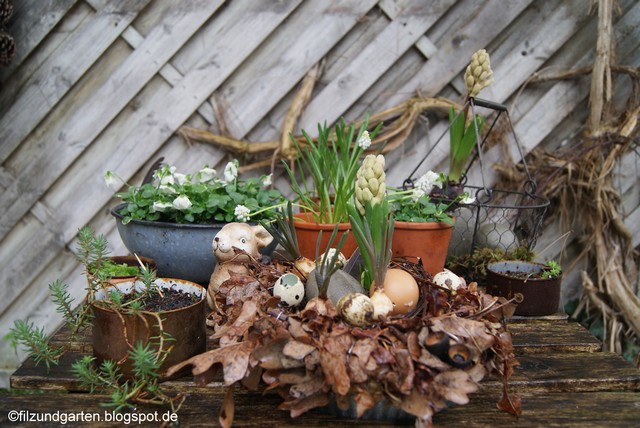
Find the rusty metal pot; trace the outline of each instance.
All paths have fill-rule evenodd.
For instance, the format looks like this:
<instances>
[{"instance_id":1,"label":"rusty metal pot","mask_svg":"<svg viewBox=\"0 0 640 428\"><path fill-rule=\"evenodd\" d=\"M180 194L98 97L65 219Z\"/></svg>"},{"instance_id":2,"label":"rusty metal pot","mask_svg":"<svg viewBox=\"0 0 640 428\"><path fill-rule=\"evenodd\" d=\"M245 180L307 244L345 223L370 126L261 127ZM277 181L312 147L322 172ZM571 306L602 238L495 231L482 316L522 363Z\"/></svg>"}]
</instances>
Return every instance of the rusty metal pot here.
<instances>
[{"instance_id":1,"label":"rusty metal pot","mask_svg":"<svg viewBox=\"0 0 640 428\"><path fill-rule=\"evenodd\" d=\"M131 362L126 358L130 349L127 340L132 345L138 342L151 343L156 350L160 331L158 318L150 314L131 315L117 313L113 310L98 303L105 300L106 294L104 290L97 290L92 307L94 315L92 335L93 354L98 365L105 360L117 361L125 378L133 376ZM172 348L160 369L161 374L169 367L205 351L206 347L206 290L201 286L193 282L176 279L160 278L155 281L163 290L175 289L195 295L198 299L196 303L179 309L165 311L158 313L162 322L161 327L173 340L164 343L163 349ZM127 280L116 284L106 290L116 289L123 294L131 293L134 287L139 291L145 286L139 281Z\"/></svg>"},{"instance_id":2,"label":"rusty metal pot","mask_svg":"<svg viewBox=\"0 0 640 428\"><path fill-rule=\"evenodd\" d=\"M544 264L521 261L503 261L489 264L487 268L487 293L509 299L521 296L524 300L516 306L515 315L534 316L550 315L558 312L561 292L561 276L553 278L540 278L539 276L545 269Z\"/></svg>"}]
</instances>

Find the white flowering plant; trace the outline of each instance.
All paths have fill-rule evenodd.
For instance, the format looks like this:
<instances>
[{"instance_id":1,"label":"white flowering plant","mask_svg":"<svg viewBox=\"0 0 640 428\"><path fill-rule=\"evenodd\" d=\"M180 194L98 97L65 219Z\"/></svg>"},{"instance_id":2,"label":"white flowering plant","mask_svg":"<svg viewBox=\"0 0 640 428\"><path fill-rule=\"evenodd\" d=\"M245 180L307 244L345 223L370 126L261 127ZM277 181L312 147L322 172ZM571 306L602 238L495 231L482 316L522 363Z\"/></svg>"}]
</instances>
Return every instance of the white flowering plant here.
<instances>
[{"instance_id":1,"label":"white flowering plant","mask_svg":"<svg viewBox=\"0 0 640 428\"><path fill-rule=\"evenodd\" d=\"M226 165L223 179L218 178L215 170L206 165L194 174L184 174L176 172L176 168L165 164L154 172L152 181L138 186L127 185L127 190L114 194L126 204L118 211L123 217L122 221L124 225L134 219L141 220L178 223L189 223L204 224L235 221L242 222L268 220L275 216L274 208L283 204L286 200L279 191L271 188L271 175L264 175L260 177L253 177L243 180L238 179L238 160L233 160ZM109 170L105 175L105 182L111 187L120 186L125 182Z\"/></svg>"},{"instance_id":2,"label":"white flowering plant","mask_svg":"<svg viewBox=\"0 0 640 428\"><path fill-rule=\"evenodd\" d=\"M313 213L316 223L327 223L331 224L349 222L347 206L354 193L356 175L362 156L371 144L382 124L370 133L368 131L368 114L357 131L353 124L347 127L343 118L332 130L325 125L318 124L318 136L316 142L303 130L305 144L300 144L291 136L296 146L297 154L296 164L300 179L285 161L284 166L291 180L291 188L298 196L299 205L305 207L309 212ZM313 186L309 187L307 183L309 177Z\"/></svg>"},{"instance_id":3,"label":"white flowering plant","mask_svg":"<svg viewBox=\"0 0 640 428\"><path fill-rule=\"evenodd\" d=\"M453 225L452 209L459 204L469 204L475 201L467 192L457 193L451 198L442 198L442 190L448 183L446 174L429 171L414 182L413 188L404 190L398 189L390 189L389 197L395 221L414 222L442 222Z\"/></svg>"}]
</instances>

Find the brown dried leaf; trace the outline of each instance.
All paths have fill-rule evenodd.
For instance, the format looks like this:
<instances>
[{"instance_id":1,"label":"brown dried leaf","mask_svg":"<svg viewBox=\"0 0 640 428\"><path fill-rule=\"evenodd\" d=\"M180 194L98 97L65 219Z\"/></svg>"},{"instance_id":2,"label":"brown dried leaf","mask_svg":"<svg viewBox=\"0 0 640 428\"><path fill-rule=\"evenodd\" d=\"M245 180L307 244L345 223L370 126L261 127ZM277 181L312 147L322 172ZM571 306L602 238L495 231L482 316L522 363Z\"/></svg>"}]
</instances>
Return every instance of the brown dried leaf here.
<instances>
[{"instance_id":1,"label":"brown dried leaf","mask_svg":"<svg viewBox=\"0 0 640 428\"><path fill-rule=\"evenodd\" d=\"M451 370L449 371L443 372L435 376L433 384L434 392L438 394L445 399L454 403L463 405L468 403L469 399L467 394L477 392L478 386L469 375L469 374L461 370Z\"/></svg>"},{"instance_id":2,"label":"brown dried leaf","mask_svg":"<svg viewBox=\"0 0 640 428\"><path fill-rule=\"evenodd\" d=\"M378 400L368 390L360 389L356 395L355 393L354 399L356 406L356 414L358 418L361 418L368 409L372 408L376 404Z\"/></svg>"},{"instance_id":3,"label":"brown dried leaf","mask_svg":"<svg viewBox=\"0 0 640 428\"><path fill-rule=\"evenodd\" d=\"M224 380L226 385L230 385L244 377L248 368L249 356L253 348L252 342L243 342L231 345L202 353L169 368L167 374L170 376L178 371L187 365L192 365L192 373L196 376L202 375L210 370L214 364L218 363L222 364Z\"/></svg>"},{"instance_id":4,"label":"brown dried leaf","mask_svg":"<svg viewBox=\"0 0 640 428\"><path fill-rule=\"evenodd\" d=\"M497 408L500 410L505 411L515 416L520 416L522 412L521 403L521 399L519 395L515 394L509 394L505 391L503 391L503 394L500 400L497 404Z\"/></svg>"},{"instance_id":5,"label":"brown dried leaf","mask_svg":"<svg viewBox=\"0 0 640 428\"><path fill-rule=\"evenodd\" d=\"M332 386L333 391L340 395L346 395L349 391L351 382L346 367L346 355L351 346L353 339L352 335L342 334L322 338L322 346L324 351L319 354L320 364L324 373L327 384Z\"/></svg>"},{"instance_id":6,"label":"brown dried leaf","mask_svg":"<svg viewBox=\"0 0 640 428\"><path fill-rule=\"evenodd\" d=\"M431 419L434 413L434 410L431 406L430 395L424 395L414 389L409 395L403 397L400 408L404 411L415 416L424 423L431 423Z\"/></svg>"},{"instance_id":7,"label":"brown dried leaf","mask_svg":"<svg viewBox=\"0 0 640 428\"><path fill-rule=\"evenodd\" d=\"M459 337L471 339L471 343L478 348L481 353L493 346L496 340L494 336L490 334L483 322L455 316L455 315L438 317L432 321L432 330L437 331L442 331Z\"/></svg>"},{"instance_id":8,"label":"brown dried leaf","mask_svg":"<svg viewBox=\"0 0 640 428\"><path fill-rule=\"evenodd\" d=\"M304 343L311 344L311 337L304 327L301 321L293 317L289 317L288 321L289 325L288 330L293 338Z\"/></svg>"},{"instance_id":9,"label":"brown dried leaf","mask_svg":"<svg viewBox=\"0 0 640 428\"><path fill-rule=\"evenodd\" d=\"M414 377L414 366L409 352L405 349L396 349L396 359L397 365L395 370L401 381L397 386L400 392L405 395L409 394L412 390Z\"/></svg>"},{"instance_id":10,"label":"brown dried leaf","mask_svg":"<svg viewBox=\"0 0 640 428\"><path fill-rule=\"evenodd\" d=\"M221 333L220 342L220 346L223 347L241 340L252 326L255 320L258 309L257 304L252 300L246 300L242 306L242 310L240 314L230 327Z\"/></svg>"},{"instance_id":11,"label":"brown dried leaf","mask_svg":"<svg viewBox=\"0 0 640 428\"><path fill-rule=\"evenodd\" d=\"M281 338L279 339L273 340L264 345L257 348L253 351L252 356L255 360L257 360L260 367L271 370L276 369L284 369L295 368L304 366L304 361L293 359L286 356L283 352L285 346L290 340L286 338Z\"/></svg>"},{"instance_id":12,"label":"brown dried leaf","mask_svg":"<svg viewBox=\"0 0 640 428\"><path fill-rule=\"evenodd\" d=\"M294 340L289 340L284 347L283 350L284 355L294 359L301 360L304 358L316 349L314 346L310 345Z\"/></svg>"},{"instance_id":13,"label":"brown dried leaf","mask_svg":"<svg viewBox=\"0 0 640 428\"><path fill-rule=\"evenodd\" d=\"M297 417L314 408L323 407L329 404L330 400L330 394L326 392L319 392L311 396L284 402L278 407L281 410L289 410L292 418Z\"/></svg>"},{"instance_id":14,"label":"brown dried leaf","mask_svg":"<svg viewBox=\"0 0 640 428\"><path fill-rule=\"evenodd\" d=\"M231 428L233 423L235 410L234 401L234 385L228 387L220 410L219 415L219 421L220 425L224 428Z\"/></svg>"}]
</instances>

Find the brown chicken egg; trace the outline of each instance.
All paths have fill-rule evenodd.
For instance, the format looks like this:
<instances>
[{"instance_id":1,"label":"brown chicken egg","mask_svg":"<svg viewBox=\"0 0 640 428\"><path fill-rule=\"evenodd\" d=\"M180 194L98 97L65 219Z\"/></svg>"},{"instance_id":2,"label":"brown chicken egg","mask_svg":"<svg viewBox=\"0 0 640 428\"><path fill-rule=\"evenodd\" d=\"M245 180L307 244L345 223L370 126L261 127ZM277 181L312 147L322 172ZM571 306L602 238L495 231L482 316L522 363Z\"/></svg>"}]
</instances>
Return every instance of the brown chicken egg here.
<instances>
[{"instance_id":1,"label":"brown chicken egg","mask_svg":"<svg viewBox=\"0 0 640 428\"><path fill-rule=\"evenodd\" d=\"M416 281L411 274L401 269L388 269L385 276L383 291L392 302L394 307L390 315L398 315L405 314L413 309L417 306L419 298L419 289Z\"/></svg>"}]
</instances>

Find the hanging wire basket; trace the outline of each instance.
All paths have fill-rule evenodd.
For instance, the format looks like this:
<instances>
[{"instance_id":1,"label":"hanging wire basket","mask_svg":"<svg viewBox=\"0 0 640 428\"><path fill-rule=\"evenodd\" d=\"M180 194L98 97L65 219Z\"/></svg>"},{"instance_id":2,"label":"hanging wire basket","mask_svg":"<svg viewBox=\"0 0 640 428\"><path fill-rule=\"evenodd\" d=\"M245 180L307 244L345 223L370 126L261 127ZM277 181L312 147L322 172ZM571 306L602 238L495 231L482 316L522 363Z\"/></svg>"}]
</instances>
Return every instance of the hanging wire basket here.
<instances>
[{"instance_id":1,"label":"hanging wire basket","mask_svg":"<svg viewBox=\"0 0 640 428\"><path fill-rule=\"evenodd\" d=\"M481 142L479 130L473 120L476 136L476 153L469 163L460 183L460 189L475 198L471 203L455 204L451 212L456 219L448 254L448 262L455 260L458 274L462 274L473 280L483 280L479 278L474 278L472 262L474 253L479 250L486 249L493 251L498 250L508 255L520 250L532 251L542 231L544 217L550 203L548 199L536 194L536 183L531 177L506 106L485 100L471 98L467 101L473 117L476 117L475 106L491 109L498 112ZM482 154L482 148L498 120L504 114L506 118L522 161L527 178L521 190L505 190L489 188L485 183ZM479 163L482 181L480 186L466 184L467 173L477 159ZM413 187L413 176L447 132L445 131L404 182L402 187L407 188ZM465 104L453 121L455 121L467 105Z\"/></svg>"}]
</instances>

